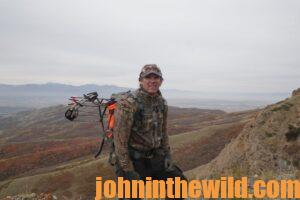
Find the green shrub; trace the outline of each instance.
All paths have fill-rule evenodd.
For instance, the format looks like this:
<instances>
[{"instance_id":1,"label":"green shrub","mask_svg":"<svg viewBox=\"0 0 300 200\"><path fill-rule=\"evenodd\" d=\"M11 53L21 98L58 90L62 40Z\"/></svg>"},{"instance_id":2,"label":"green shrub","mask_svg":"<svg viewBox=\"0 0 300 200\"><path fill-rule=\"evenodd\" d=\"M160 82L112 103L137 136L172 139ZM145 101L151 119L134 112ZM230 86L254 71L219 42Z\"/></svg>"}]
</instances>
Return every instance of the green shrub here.
<instances>
[{"instance_id":1,"label":"green shrub","mask_svg":"<svg viewBox=\"0 0 300 200\"><path fill-rule=\"evenodd\" d=\"M284 103L286 104L282 104L281 106L278 106L272 109L272 111L276 111L283 110L287 111L294 105L290 103Z\"/></svg>"},{"instance_id":2,"label":"green shrub","mask_svg":"<svg viewBox=\"0 0 300 200\"><path fill-rule=\"evenodd\" d=\"M289 131L285 134L287 141L293 141L297 140L297 139L300 134L300 128L296 127L292 126L294 125L289 125Z\"/></svg>"}]
</instances>

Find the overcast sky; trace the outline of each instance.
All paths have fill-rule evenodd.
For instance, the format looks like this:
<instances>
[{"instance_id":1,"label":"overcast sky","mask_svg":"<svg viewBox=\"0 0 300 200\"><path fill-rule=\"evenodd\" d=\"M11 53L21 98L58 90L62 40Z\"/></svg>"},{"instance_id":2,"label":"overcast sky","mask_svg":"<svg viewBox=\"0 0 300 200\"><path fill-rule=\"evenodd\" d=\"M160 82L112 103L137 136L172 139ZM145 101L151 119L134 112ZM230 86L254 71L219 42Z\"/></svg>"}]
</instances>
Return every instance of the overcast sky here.
<instances>
[{"instance_id":1,"label":"overcast sky","mask_svg":"<svg viewBox=\"0 0 300 200\"><path fill-rule=\"evenodd\" d=\"M288 92L300 86L300 1L296 0L208 0L204 1L198 0L121 0L117 1L111 0L102 1L96 0L77 1L73 0L47 0L40 1L0 0L0 83L14 84L56 82L77 85L90 83L101 84L111 84L128 87L136 87L138 75L142 66L148 63L157 63L161 68L165 79L164 88L219 92L233 91L238 92Z\"/></svg>"}]
</instances>

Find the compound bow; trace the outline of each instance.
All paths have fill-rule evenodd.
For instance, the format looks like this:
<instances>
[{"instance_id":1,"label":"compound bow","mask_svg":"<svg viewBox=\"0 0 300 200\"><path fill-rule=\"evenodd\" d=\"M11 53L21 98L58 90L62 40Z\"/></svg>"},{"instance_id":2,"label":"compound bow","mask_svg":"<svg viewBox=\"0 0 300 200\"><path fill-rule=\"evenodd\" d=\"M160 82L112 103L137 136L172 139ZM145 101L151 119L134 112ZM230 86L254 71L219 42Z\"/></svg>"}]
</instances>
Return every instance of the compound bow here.
<instances>
[{"instance_id":1,"label":"compound bow","mask_svg":"<svg viewBox=\"0 0 300 200\"><path fill-rule=\"evenodd\" d=\"M98 111L100 119L100 123L104 134L104 136L102 136L102 140L98 151L95 155L94 157L96 158L100 155L103 148L104 142L107 140L112 140L113 136L113 133L112 133L114 125L115 120L114 115L114 111L116 107L116 100L113 98L108 99L106 98L98 98L98 93L96 92L90 92L92 93L85 94L81 97L77 97L73 96L68 99L72 102L68 104L69 107L65 113L65 117L69 120L72 121L78 117L79 113L79 109L83 107L98 107ZM107 124L105 127L104 122L104 118L108 113L107 120Z\"/></svg>"}]
</instances>

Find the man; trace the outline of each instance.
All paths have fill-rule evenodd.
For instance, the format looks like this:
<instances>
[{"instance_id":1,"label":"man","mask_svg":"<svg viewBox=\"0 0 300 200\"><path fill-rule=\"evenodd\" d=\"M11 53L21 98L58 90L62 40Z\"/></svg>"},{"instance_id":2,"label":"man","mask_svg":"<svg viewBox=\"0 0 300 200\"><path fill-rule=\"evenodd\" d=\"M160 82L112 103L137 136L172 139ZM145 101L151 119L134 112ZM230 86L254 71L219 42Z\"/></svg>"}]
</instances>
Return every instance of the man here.
<instances>
[{"instance_id":1,"label":"man","mask_svg":"<svg viewBox=\"0 0 300 200\"><path fill-rule=\"evenodd\" d=\"M158 180L165 180L168 178L181 177L181 179L186 179L180 169L174 165L171 158L168 134L167 133L167 121L168 107L165 99L163 98L159 89L163 81L161 70L154 64L150 64L143 67L139 77L140 88L133 92L126 93L118 102L115 116L116 120L114 131L114 138L115 152L117 160L116 165L116 172L117 176L121 176L129 180L135 180L139 179L143 180L147 177Z\"/></svg>"}]
</instances>

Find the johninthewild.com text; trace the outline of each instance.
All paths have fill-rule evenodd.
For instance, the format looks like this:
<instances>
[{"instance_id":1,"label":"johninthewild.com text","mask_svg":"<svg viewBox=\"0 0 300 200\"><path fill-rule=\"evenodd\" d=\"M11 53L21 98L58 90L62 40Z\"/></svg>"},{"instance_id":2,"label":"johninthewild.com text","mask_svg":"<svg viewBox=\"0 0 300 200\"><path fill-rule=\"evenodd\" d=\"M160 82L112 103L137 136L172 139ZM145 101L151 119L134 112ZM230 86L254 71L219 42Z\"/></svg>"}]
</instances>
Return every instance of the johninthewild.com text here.
<instances>
[{"instance_id":1,"label":"johninthewild.com text","mask_svg":"<svg viewBox=\"0 0 300 200\"><path fill-rule=\"evenodd\" d=\"M166 180L154 180L150 177L147 177L146 180L124 180L123 177L118 177L117 180L102 180L102 177L96 177L96 193L95 200L99 200L103 198L167 198L225 198L300 198L300 180L270 180L266 181L260 180L255 180L252 185L249 185L248 178L243 176L240 180L233 177L221 177L220 179L208 180L189 180L191 181L182 180L178 177L174 178L169 178Z\"/></svg>"}]
</instances>

